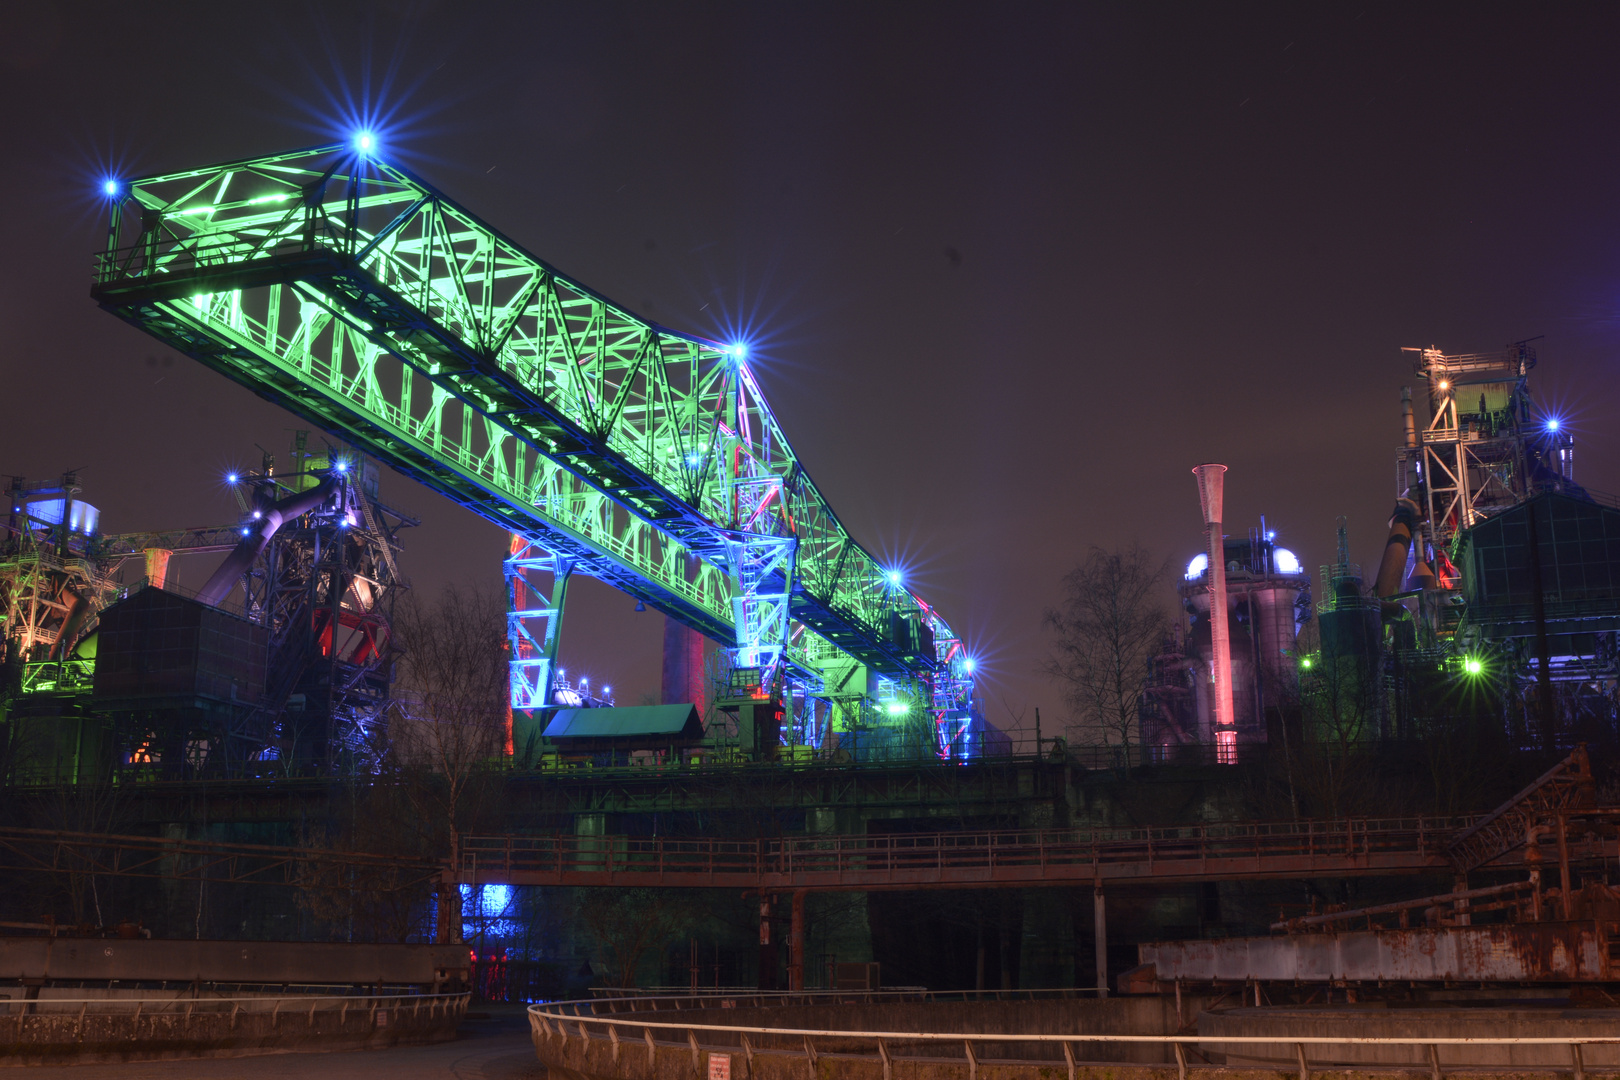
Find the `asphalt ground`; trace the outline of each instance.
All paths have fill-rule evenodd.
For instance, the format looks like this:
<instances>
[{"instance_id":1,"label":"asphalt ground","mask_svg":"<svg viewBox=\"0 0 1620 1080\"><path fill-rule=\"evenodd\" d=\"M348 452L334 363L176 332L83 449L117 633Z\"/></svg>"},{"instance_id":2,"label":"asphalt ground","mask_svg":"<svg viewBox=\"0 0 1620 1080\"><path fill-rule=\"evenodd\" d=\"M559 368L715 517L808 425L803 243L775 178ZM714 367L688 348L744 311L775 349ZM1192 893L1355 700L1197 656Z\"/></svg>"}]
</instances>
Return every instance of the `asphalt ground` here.
<instances>
[{"instance_id":1,"label":"asphalt ground","mask_svg":"<svg viewBox=\"0 0 1620 1080\"><path fill-rule=\"evenodd\" d=\"M281 1053L248 1057L36 1067L28 1071L31 1076L48 1070L63 1080L304 1080L332 1077L356 1080L544 1080L546 1071L536 1058L523 1005L480 1004L471 1009L455 1040L447 1043L331 1053Z\"/></svg>"}]
</instances>

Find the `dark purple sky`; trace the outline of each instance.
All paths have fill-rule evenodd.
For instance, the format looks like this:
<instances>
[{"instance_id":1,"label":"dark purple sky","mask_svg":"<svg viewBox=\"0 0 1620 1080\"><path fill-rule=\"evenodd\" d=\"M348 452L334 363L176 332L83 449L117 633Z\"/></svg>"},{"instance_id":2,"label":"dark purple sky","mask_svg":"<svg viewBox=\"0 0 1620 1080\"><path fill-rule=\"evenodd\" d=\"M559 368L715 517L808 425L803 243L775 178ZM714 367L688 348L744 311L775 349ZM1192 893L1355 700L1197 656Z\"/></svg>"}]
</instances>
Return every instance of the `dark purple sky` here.
<instances>
[{"instance_id":1,"label":"dark purple sky","mask_svg":"<svg viewBox=\"0 0 1620 1080\"><path fill-rule=\"evenodd\" d=\"M166 171L307 145L342 133L341 95L369 86L399 112L390 145L431 182L564 272L668 326L712 335L747 330L760 379L797 450L855 536L894 560L986 660L992 720L1039 705L1049 732L1061 714L1058 691L1038 674L1041 608L1088 545L1140 540L1181 562L1200 546L1194 463L1228 463L1228 532L1267 520L1311 568L1331 557L1335 516L1348 515L1354 558L1375 562L1393 492L1402 344L1475 352L1543 333L1538 393L1564 410L1579 437L1577 479L1615 491L1620 181L1620 8L1594 6L914 4L207 4L13 4L0 19L0 238L0 471L43 479L75 466L110 532L231 521L221 473L287 443L296 420L102 313L87 299L91 252L103 231L95 186L108 161L126 175ZM589 582L576 590L563 650L568 667L618 685L625 702L656 686L661 617ZM498 573L499 531L395 475L384 498L426 520L410 539L404 568L421 590Z\"/></svg>"}]
</instances>

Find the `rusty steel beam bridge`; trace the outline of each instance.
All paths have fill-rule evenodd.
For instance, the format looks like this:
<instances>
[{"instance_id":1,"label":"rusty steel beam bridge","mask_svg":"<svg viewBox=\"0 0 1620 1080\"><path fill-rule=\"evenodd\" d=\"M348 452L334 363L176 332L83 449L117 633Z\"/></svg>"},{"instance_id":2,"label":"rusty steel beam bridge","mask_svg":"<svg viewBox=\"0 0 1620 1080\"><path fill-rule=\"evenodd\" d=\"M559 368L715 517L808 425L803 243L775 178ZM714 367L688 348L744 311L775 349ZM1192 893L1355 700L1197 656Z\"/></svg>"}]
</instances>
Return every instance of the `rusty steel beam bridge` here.
<instances>
[{"instance_id":1,"label":"rusty steel beam bridge","mask_svg":"<svg viewBox=\"0 0 1620 1080\"><path fill-rule=\"evenodd\" d=\"M864 891L1136 884L1158 886L1211 881L1456 873L1446 849L1452 838L1477 820L1472 817L1417 817L1413 818L1047 830L966 831L891 835L820 835L751 839L602 836L475 836L463 838L454 859L454 880L467 885L718 887L768 891ZM1615 844L1603 840L1601 855L1613 856ZM1519 860L1503 858L1497 866L1517 865Z\"/></svg>"},{"instance_id":2,"label":"rusty steel beam bridge","mask_svg":"<svg viewBox=\"0 0 1620 1080\"><path fill-rule=\"evenodd\" d=\"M249 884L300 885L312 870L330 865L385 872L398 888L425 882L585 887L731 888L761 891L873 891L1111 885L1169 886L1209 881L1455 874L1459 867L1447 854L1454 836L1478 823L1476 817L1417 817L1130 827L844 835L822 834L750 839L557 835L464 836L449 860L320 848L6 827L0 829L0 870L147 877ZM1586 832L1579 843L1562 844L1557 861L1566 864L1620 857L1620 838L1608 830ZM1519 869L1536 862L1520 849L1494 861L1492 869Z\"/></svg>"},{"instance_id":3,"label":"rusty steel beam bridge","mask_svg":"<svg viewBox=\"0 0 1620 1080\"><path fill-rule=\"evenodd\" d=\"M314 871L332 867L366 870L387 889L405 889L442 878L442 863L432 860L327 848L269 845L149 836L0 826L0 869L9 873L57 873L101 877L137 877L184 881L206 881L210 884L259 884L304 885Z\"/></svg>"}]
</instances>

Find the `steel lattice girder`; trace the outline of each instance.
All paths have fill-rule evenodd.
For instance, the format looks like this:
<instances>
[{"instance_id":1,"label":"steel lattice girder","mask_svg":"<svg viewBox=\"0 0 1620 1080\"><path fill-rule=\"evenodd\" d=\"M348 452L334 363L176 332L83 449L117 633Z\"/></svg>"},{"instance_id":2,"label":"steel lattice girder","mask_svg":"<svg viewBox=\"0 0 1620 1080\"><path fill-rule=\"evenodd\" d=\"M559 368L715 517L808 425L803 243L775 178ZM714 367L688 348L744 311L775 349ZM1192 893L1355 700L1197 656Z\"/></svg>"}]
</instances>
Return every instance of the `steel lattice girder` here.
<instances>
[{"instance_id":1,"label":"steel lattice girder","mask_svg":"<svg viewBox=\"0 0 1620 1080\"><path fill-rule=\"evenodd\" d=\"M956 638L931 609L888 583L878 562L849 536L788 445L740 351L655 326L569 280L408 172L335 145L132 181L114 198L107 249L99 258L93 296L104 308L495 522L724 643L738 646L727 545L754 533L796 539L791 581L778 581L802 630L790 639L789 658L806 667L819 649L804 628L879 671L929 676L947 658L938 650ZM891 629L896 613L929 630L938 647L908 643ZM702 560L695 576L685 572L688 553Z\"/></svg>"}]
</instances>

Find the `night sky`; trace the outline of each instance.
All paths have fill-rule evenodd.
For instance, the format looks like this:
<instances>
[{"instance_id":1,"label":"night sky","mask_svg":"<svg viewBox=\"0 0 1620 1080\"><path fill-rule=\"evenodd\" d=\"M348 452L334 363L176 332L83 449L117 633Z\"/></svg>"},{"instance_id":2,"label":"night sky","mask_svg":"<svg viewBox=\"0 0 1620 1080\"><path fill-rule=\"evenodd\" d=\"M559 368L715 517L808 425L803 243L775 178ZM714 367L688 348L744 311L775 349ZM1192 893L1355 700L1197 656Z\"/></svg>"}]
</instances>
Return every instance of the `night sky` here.
<instances>
[{"instance_id":1,"label":"night sky","mask_svg":"<svg viewBox=\"0 0 1620 1080\"><path fill-rule=\"evenodd\" d=\"M1041 674L1040 610L1087 547L1139 540L1181 564L1201 546L1193 464L1228 463L1227 532L1267 521L1312 570L1332 557L1334 518L1347 515L1354 559L1376 563L1392 498L1400 386L1413 380L1400 345L1480 352L1543 334L1534 386L1577 435L1577 481L1618 492L1615 416L1620 303L1619 6L1119 4L209 4L11 4L0 18L0 403L0 471L44 480L75 467L108 532L234 522L222 474L289 444L294 418L100 311L88 298L92 251L105 235L100 178L164 172L343 138L370 100L394 156L543 259L636 312L679 330L751 341L754 368L799 455L850 530L940 609L982 658L991 720L1056 729L1061 695ZM565 666L617 686L622 704L657 689L662 617L593 582L576 583L563 645ZM499 576L500 531L392 473L383 499L425 520L409 537L403 567L419 590ZM197 556L181 578L199 584L219 557Z\"/></svg>"}]
</instances>

